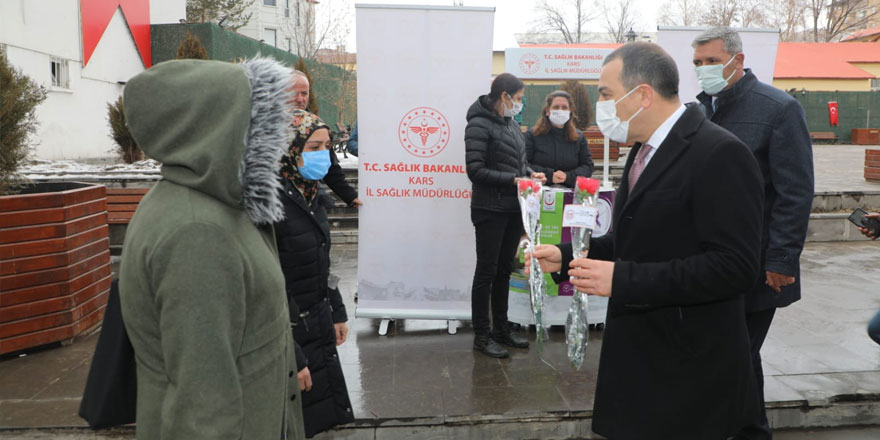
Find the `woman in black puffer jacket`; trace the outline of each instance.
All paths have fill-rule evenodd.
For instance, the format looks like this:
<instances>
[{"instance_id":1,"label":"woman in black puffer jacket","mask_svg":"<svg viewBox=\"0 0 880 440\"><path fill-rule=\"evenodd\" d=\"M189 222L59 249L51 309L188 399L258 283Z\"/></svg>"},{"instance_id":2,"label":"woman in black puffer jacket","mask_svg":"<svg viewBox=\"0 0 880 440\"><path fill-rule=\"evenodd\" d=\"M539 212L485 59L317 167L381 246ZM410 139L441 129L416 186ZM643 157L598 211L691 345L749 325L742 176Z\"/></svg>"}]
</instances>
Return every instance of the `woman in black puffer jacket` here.
<instances>
[{"instance_id":1,"label":"woman in black puffer jacket","mask_svg":"<svg viewBox=\"0 0 880 440\"><path fill-rule=\"evenodd\" d=\"M317 116L302 110L295 110L293 118L294 137L289 151L282 159L281 173L283 189L281 198L285 212L285 219L274 226L282 270L284 274L298 365L304 425L307 438L336 425L350 422L354 420L346 385L336 347L345 341L348 331L345 307L338 288L328 286L330 259L329 253L330 239L329 224L325 206L333 203L329 196L320 192L317 183L327 171L331 163L329 154L330 134L329 127Z\"/></svg>"},{"instance_id":2,"label":"woman in black puffer jacket","mask_svg":"<svg viewBox=\"0 0 880 440\"><path fill-rule=\"evenodd\" d=\"M528 161L534 170L545 174L551 183L573 188L578 176L591 177L594 166L591 154L583 134L575 128L571 115L574 111L571 96L567 92L559 90L547 95L542 113L535 126L524 135ZM583 114L584 119L589 119L589 114Z\"/></svg>"},{"instance_id":3,"label":"woman in black puffer jacket","mask_svg":"<svg viewBox=\"0 0 880 440\"><path fill-rule=\"evenodd\" d=\"M545 181L542 173L531 173L526 160L525 146L520 128L513 117L522 110L523 82L511 74L503 73L493 80L490 93L479 97L468 110L465 137L467 174L472 182L471 218L475 228L477 260L472 289L472 320L475 334L474 349L492 357L507 357L510 353L498 344L527 349L528 341L513 332L507 321L509 280L513 267L515 252L522 233L522 220L517 198L516 181L529 175ZM490 335L490 298L492 314L492 331Z\"/></svg>"}]
</instances>

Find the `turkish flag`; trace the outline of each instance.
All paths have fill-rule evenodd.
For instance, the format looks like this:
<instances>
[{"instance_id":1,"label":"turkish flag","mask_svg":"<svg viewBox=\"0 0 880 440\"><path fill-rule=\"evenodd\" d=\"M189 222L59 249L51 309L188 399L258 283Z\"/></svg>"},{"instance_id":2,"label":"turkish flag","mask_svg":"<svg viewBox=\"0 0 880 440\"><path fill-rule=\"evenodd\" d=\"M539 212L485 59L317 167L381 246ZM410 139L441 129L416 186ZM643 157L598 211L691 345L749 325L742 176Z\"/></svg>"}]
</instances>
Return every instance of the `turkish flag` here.
<instances>
[{"instance_id":1,"label":"turkish flag","mask_svg":"<svg viewBox=\"0 0 880 440\"><path fill-rule=\"evenodd\" d=\"M828 102L828 106L830 125L833 126L839 126L838 111L838 104L835 100L831 102Z\"/></svg>"}]
</instances>

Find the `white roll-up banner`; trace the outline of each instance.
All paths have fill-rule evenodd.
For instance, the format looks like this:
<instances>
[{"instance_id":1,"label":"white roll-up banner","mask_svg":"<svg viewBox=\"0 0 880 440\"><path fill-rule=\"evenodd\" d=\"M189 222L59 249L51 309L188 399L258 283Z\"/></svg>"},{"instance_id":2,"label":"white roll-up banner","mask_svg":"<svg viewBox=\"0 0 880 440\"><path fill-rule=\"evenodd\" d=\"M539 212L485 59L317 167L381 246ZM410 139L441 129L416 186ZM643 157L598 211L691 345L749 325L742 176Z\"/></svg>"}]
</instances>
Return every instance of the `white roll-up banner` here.
<instances>
[{"instance_id":1,"label":"white roll-up banner","mask_svg":"<svg viewBox=\"0 0 880 440\"><path fill-rule=\"evenodd\" d=\"M357 4L356 8L358 61L359 198L365 203L359 210L357 317L411 319L470 319L470 293L475 264L474 230L470 220L471 183L466 175L464 137L466 111L479 95L487 93L490 86L494 8Z\"/></svg>"}]
</instances>

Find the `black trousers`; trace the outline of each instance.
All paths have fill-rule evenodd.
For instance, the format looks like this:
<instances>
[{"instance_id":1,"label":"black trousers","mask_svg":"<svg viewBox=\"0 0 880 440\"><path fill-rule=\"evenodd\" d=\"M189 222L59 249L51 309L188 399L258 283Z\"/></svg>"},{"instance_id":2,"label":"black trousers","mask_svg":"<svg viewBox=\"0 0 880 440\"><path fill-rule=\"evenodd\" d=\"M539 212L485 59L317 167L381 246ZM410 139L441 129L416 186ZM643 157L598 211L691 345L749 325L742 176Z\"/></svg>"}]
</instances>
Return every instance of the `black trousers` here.
<instances>
[{"instance_id":1,"label":"black trousers","mask_svg":"<svg viewBox=\"0 0 880 440\"><path fill-rule=\"evenodd\" d=\"M766 413L764 395L764 385L763 372L760 351L769 329L776 311L775 307L770 309L754 312L746 314L746 323L749 334L751 354L753 369L756 379L759 399L760 417L759 424L744 427L736 437L736 439L761 440L767 440L772 439L772 435Z\"/></svg>"},{"instance_id":2,"label":"black trousers","mask_svg":"<svg viewBox=\"0 0 880 440\"><path fill-rule=\"evenodd\" d=\"M475 228L477 262L472 285L472 323L476 334L488 334L490 330L490 320L489 311L491 302L492 321L496 327L507 322L508 300L510 275L513 269L515 254L522 232L522 221L520 212L507 213L497 212L471 208L471 218Z\"/></svg>"}]
</instances>

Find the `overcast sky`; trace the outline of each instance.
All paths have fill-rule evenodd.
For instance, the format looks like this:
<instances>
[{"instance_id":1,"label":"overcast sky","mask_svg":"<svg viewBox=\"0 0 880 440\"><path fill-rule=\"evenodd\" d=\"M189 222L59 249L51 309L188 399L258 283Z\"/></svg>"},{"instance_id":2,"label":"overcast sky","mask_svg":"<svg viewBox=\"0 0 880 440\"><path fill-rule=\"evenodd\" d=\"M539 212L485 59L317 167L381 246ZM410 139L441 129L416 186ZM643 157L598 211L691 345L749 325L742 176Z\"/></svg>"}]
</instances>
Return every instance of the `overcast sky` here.
<instances>
[{"instance_id":1,"label":"overcast sky","mask_svg":"<svg viewBox=\"0 0 880 440\"><path fill-rule=\"evenodd\" d=\"M496 8L494 27L494 37L493 48L497 50L517 46L513 34L527 32L532 25L532 21L536 15L535 8L538 0L464 0L464 6L491 6ZM655 0L635 0L639 13L637 31L650 32L656 31L656 20L657 10L662 2ZM352 4L396 4L419 5L453 5L453 0L347 0ZM352 26L346 49L351 52L356 51L354 20L352 12ZM602 32L601 23L595 23L590 30Z\"/></svg>"}]
</instances>

